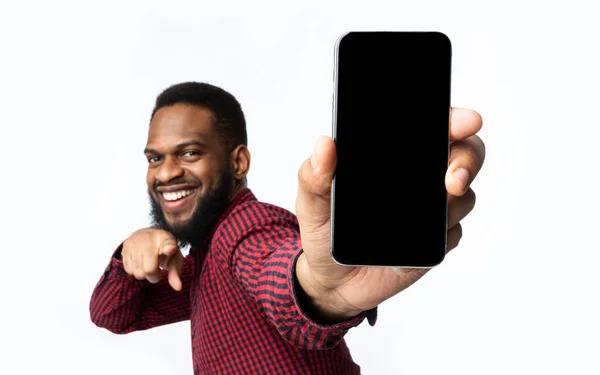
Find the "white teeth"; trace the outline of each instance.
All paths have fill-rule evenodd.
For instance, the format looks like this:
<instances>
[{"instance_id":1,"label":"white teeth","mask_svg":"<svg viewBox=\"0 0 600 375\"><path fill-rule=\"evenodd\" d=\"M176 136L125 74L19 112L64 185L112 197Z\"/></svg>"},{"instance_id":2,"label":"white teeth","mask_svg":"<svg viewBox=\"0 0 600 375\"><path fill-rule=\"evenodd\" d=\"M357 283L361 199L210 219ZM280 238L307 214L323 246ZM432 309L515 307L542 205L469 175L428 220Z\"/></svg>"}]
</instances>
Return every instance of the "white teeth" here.
<instances>
[{"instance_id":1,"label":"white teeth","mask_svg":"<svg viewBox=\"0 0 600 375\"><path fill-rule=\"evenodd\" d=\"M187 196L191 194L196 190L194 189L188 189L190 190L185 190L174 192L163 192L162 194L166 201L174 201L182 198Z\"/></svg>"}]
</instances>

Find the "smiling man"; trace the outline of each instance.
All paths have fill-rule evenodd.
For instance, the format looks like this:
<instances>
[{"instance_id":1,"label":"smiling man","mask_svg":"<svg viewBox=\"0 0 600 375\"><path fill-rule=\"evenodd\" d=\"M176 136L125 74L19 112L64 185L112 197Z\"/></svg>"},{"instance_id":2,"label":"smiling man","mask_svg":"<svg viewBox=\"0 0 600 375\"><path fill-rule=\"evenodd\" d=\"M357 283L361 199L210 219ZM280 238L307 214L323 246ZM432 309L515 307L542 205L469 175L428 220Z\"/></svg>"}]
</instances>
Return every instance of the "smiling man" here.
<instances>
[{"instance_id":1,"label":"smiling man","mask_svg":"<svg viewBox=\"0 0 600 375\"><path fill-rule=\"evenodd\" d=\"M154 226L168 231L181 242L192 245L198 245L230 203L230 199L244 187L245 176L249 168L250 156L246 145L247 141L244 118L241 108L234 101L229 109L227 103L223 103L224 110L213 110L223 114L219 125L212 110L182 101L182 97L192 96L175 90L178 86L162 94L158 100L150 128L145 154L149 164L147 178ZM192 91L194 85L183 86ZM219 127L223 133L215 132L215 127ZM213 103L218 98L211 98ZM235 185L235 181L243 182Z\"/></svg>"},{"instance_id":2,"label":"smiling man","mask_svg":"<svg viewBox=\"0 0 600 375\"><path fill-rule=\"evenodd\" d=\"M329 233L322 233L330 216L331 183L336 164L335 144L330 137L319 137L312 156L300 166L296 216L283 208L259 201L248 187L246 178L250 164L244 115L240 105L232 95L220 88L206 83L186 82L169 87L158 96L152 113L145 153L148 163L147 183L151 206L152 227L136 230L118 246L94 290L90 304L91 319L97 326L122 334L187 320L191 323L194 374L360 374L360 368L353 360L343 338L346 332L366 320L375 325L377 306L412 284L425 274L426 269L405 269L346 267L337 265L329 255ZM485 151L483 143L476 134L481 127L481 117L474 111L456 108L451 113L452 152L446 185L449 195L448 249L456 247L462 235L460 222L472 209L476 199L469 185L482 166ZM460 167L471 177L462 183L451 174ZM190 245L190 253L184 257L180 248Z\"/></svg>"}]
</instances>

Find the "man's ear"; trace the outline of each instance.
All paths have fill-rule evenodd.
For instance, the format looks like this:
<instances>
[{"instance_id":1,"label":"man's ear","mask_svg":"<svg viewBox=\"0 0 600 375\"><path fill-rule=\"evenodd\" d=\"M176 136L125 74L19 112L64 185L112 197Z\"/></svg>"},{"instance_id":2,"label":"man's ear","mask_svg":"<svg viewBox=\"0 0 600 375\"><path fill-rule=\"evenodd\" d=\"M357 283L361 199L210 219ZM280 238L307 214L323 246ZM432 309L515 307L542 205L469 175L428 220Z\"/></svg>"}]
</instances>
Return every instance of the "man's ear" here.
<instances>
[{"instance_id":1,"label":"man's ear","mask_svg":"<svg viewBox=\"0 0 600 375\"><path fill-rule=\"evenodd\" d=\"M239 181L244 180L249 171L251 158L250 153L248 149L245 145L238 145L231 153L232 170L234 174L234 178Z\"/></svg>"}]
</instances>

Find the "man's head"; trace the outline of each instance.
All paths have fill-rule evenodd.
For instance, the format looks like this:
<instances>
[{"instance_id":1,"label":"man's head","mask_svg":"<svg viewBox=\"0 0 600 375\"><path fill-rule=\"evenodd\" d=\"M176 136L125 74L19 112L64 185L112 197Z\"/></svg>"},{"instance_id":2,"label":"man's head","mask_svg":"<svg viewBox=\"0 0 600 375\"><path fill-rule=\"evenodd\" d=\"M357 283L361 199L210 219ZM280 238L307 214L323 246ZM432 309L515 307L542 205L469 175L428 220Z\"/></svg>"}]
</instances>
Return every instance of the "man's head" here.
<instances>
[{"instance_id":1,"label":"man's head","mask_svg":"<svg viewBox=\"0 0 600 375\"><path fill-rule=\"evenodd\" d=\"M158 96L152 113L145 154L148 160L147 182L151 205L151 215L154 226L169 231L183 244L199 246L237 191L244 187L250 163L244 114L239 103L231 94L220 88L206 83L187 82L170 86Z\"/></svg>"}]
</instances>

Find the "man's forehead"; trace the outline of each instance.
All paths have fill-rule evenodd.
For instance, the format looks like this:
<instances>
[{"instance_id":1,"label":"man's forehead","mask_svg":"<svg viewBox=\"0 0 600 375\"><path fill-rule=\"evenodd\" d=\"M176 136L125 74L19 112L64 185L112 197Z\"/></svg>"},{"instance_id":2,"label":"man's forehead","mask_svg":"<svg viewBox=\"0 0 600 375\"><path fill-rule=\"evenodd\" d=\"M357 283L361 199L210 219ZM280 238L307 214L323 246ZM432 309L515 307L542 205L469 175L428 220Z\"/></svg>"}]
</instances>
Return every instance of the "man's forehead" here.
<instances>
[{"instance_id":1,"label":"man's forehead","mask_svg":"<svg viewBox=\"0 0 600 375\"><path fill-rule=\"evenodd\" d=\"M213 126L214 118L211 111L200 107L184 104L177 104L170 106L164 107L158 110L152 120L148 132L148 142L174 139L189 138L210 138L215 130Z\"/></svg>"},{"instance_id":2,"label":"man's forehead","mask_svg":"<svg viewBox=\"0 0 600 375\"><path fill-rule=\"evenodd\" d=\"M154 115L151 122L150 127L155 127L155 125L164 126L199 125L203 125L212 124L214 121L213 113L208 109L194 105L183 103L178 103L172 105L166 106L159 109Z\"/></svg>"}]
</instances>

